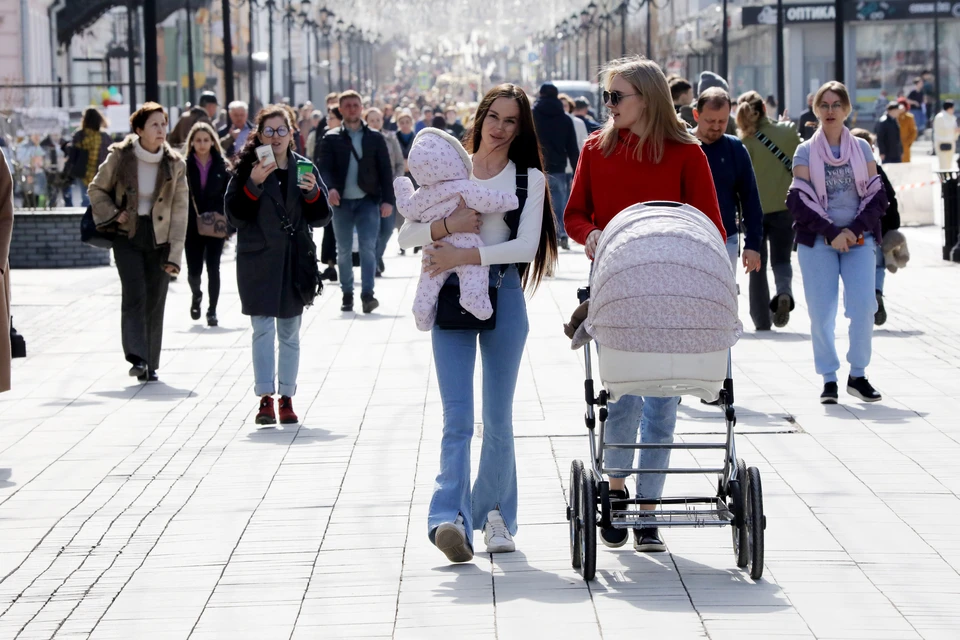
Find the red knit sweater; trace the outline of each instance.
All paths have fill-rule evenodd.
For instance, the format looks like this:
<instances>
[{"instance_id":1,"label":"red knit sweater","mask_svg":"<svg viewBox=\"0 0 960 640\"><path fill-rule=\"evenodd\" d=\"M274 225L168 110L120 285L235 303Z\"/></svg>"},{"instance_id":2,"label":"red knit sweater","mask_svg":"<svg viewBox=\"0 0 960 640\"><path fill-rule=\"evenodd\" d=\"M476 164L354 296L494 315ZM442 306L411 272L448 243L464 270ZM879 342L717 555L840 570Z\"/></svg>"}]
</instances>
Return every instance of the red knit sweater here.
<instances>
[{"instance_id":1,"label":"red knit sweater","mask_svg":"<svg viewBox=\"0 0 960 640\"><path fill-rule=\"evenodd\" d=\"M564 225L570 238L583 245L589 233L596 229L604 229L617 213L634 204L657 200L665 200L689 204L707 215L726 239L711 171L705 155L699 145L665 141L663 157L659 164L654 164L649 157L649 146L644 149L645 161L639 162L633 156L637 136L627 131L621 131L617 147L609 157L604 157L600 147L599 131L588 139L581 153L568 202L564 214Z\"/></svg>"}]
</instances>

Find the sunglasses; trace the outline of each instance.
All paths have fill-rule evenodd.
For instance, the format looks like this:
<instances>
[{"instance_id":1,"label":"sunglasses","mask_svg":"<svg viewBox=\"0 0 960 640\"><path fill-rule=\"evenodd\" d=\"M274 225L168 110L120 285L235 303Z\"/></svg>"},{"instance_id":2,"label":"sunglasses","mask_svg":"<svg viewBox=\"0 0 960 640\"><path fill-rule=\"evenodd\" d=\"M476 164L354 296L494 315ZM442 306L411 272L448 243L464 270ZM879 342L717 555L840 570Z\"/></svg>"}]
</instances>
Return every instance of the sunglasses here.
<instances>
[{"instance_id":1,"label":"sunglasses","mask_svg":"<svg viewBox=\"0 0 960 640\"><path fill-rule=\"evenodd\" d=\"M602 99L604 104L609 104L614 107L618 105L623 98L642 95L640 93L630 94L621 94L620 92L614 91L613 92L604 90L602 93Z\"/></svg>"},{"instance_id":2,"label":"sunglasses","mask_svg":"<svg viewBox=\"0 0 960 640\"><path fill-rule=\"evenodd\" d=\"M290 133L290 129L285 126L281 126L280 128L274 129L270 127L265 127L262 132L263 137L271 138L275 136L282 137L286 136Z\"/></svg>"}]
</instances>

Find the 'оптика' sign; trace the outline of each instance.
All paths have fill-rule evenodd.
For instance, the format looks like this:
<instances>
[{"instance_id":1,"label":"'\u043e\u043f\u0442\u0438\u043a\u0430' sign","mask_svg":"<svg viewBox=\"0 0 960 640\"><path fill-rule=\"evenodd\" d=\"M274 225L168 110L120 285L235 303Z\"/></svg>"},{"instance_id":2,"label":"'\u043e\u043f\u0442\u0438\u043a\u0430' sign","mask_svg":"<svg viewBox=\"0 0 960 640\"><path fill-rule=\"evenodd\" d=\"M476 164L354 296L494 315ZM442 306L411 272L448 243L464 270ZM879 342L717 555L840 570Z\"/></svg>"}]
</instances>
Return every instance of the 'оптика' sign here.
<instances>
[{"instance_id":1,"label":"'\u043e\u043f\u0442\u0438\u043a\u0430' sign","mask_svg":"<svg viewBox=\"0 0 960 640\"><path fill-rule=\"evenodd\" d=\"M871 21L925 19L932 18L937 9L942 18L960 18L960 1L933 1L892 0L890 1L865 1L845 4L843 20L848 21ZM784 21L786 25L834 21L836 15L834 2L820 4L784 4ZM742 8L742 26L775 25L777 21L776 7L772 5L765 6L748 6Z\"/></svg>"}]
</instances>

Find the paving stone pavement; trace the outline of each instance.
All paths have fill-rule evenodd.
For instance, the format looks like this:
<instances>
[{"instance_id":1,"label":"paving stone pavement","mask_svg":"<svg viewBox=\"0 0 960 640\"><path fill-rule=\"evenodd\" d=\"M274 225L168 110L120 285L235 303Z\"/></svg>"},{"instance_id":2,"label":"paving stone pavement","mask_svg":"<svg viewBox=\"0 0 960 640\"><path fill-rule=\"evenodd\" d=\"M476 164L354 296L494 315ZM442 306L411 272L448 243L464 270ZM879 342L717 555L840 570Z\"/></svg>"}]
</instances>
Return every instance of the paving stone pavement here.
<instances>
[{"instance_id":1,"label":"paving stone pavement","mask_svg":"<svg viewBox=\"0 0 960 640\"><path fill-rule=\"evenodd\" d=\"M249 323L240 313L228 255L219 329L189 321L186 278L171 285L160 383L142 386L128 378L119 345L120 286L113 268L13 273L14 320L28 342L29 358L14 362L14 390L0 397L0 638L182 639L435 638L799 638L880 640L960 637L960 399L960 322L960 268L940 261L935 228L907 229L915 262L887 280L888 324L876 333L871 377L886 399L870 407L843 395L841 406L821 407L802 295L788 329L763 335L748 330L734 352L740 455L762 470L767 521L765 578L757 584L735 568L728 529L664 530L670 553L644 556L628 549L598 549L598 580L587 587L570 566L565 506L570 460L588 457L582 417L582 356L571 351L560 329L588 272L582 253L563 253L558 274L528 300L531 328L514 408L521 495L518 551L451 567L426 538L426 513L438 461L442 417L427 335L416 330L410 314L418 260L391 255L376 289L382 305L375 316L339 313L339 291L331 289L304 317L300 386L295 402L303 426L255 430ZM687 440L721 438L723 423L717 410L687 400L681 407L680 431ZM667 493L714 491L715 479L695 476L668 479ZM674 465L716 464L710 456L675 454Z\"/></svg>"}]
</instances>

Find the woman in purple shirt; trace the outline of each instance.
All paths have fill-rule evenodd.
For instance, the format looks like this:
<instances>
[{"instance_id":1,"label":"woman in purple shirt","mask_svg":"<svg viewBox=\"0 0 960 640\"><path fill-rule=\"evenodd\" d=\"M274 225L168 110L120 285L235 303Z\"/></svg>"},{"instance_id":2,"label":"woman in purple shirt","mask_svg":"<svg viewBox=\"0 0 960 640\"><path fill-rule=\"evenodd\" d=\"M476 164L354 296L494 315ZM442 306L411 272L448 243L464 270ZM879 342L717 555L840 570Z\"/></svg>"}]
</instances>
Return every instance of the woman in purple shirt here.
<instances>
[{"instance_id":1,"label":"woman in purple shirt","mask_svg":"<svg viewBox=\"0 0 960 640\"><path fill-rule=\"evenodd\" d=\"M218 325L217 308L220 290L220 261L225 239L200 235L196 217L203 212L224 212L224 198L230 175L218 139L211 125L198 122L189 132L186 143L187 169L190 197L187 234L185 241L185 251L188 270L188 281L192 291L191 318L197 321L200 317L202 300L201 277L205 263L207 268L209 298L206 319L208 326L214 327Z\"/></svg>"}]
</instances>

